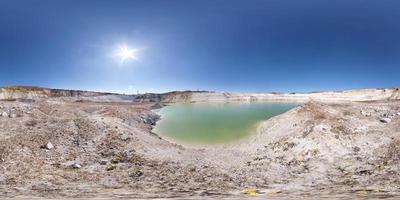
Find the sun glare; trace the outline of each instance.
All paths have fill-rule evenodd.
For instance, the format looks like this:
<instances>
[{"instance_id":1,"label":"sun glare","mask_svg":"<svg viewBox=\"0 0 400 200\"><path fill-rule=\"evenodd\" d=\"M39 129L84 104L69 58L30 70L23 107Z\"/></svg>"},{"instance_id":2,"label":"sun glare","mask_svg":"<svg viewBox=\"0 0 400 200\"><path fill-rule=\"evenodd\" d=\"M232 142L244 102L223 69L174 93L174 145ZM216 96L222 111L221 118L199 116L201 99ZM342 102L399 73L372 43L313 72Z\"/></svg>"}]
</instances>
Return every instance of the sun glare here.
<instances>
[{"instance_id":1,"label":"sun glare","mask_svg":"<svg viewBox=\"0 0 400 200\"><path fill-rule=\"evenodd\" d=\"M126 45L123 45L119 47L118 48L116 51L115 56L123 63L130 60L136 60L138 59L137 55L138 51L137 49L131 48Z\"/></svg>"}]
</instances>

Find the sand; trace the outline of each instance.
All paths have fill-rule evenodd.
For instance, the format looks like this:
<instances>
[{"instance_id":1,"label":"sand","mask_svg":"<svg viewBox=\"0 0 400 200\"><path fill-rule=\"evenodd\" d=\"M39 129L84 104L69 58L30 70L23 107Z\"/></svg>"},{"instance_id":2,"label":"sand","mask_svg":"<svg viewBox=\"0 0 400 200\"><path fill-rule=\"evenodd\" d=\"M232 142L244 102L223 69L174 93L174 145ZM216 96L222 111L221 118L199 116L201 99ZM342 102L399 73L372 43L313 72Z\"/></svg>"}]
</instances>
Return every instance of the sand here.
<instances>
[{"instance_id":1,"label":"sand","mask_svg":"<svg viewBox=\"0 0 400 200\"><path fill-rule=\"evenodd\" d=\"M0 116L0 198L40 197L45 198L190 198L196 199L213 198L243 198L256 196L260 198L329 198L384 197L396 199L400 192L400 101L388 100L361 102L353 102L343 101L332 103L317 101L311 101L261 123L253 135L236 143L214 146L184 146L168 141L153 133L152 128L160 117L150 110L154 103L134 102L109 102L73 101L58 97L44 97L33 100L0 101L0 115L7 113L7 116ZM256 189L254 193L247 191L241 192L245 189Z\"/></svg>"}]
</instances>

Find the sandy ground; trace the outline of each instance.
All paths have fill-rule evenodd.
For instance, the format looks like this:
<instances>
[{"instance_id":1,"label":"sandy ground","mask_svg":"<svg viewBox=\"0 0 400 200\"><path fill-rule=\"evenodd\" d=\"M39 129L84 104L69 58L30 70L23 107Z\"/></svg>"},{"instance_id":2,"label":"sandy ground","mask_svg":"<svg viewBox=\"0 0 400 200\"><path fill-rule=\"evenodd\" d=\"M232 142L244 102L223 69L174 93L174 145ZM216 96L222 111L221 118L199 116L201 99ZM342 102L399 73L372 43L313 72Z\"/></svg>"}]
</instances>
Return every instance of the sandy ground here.
<instances>
[{"instance_id":1,"label":"sandy ground","mask_svg":"<svg viewBox=\"0 0 400 200\"><path fill-rule=\"evenodd\" d=\"M190 198L194 199L217 198L291 199L302 197L310 199L331 198L400 198L400 125L400 101L331 104L310 102L263 122L255 135L237 143L218 146L196 147L178 145L163 139L151 132L153 126L160 117L151 111L152 103L112 103L70 102L60 101L56 97L32 102L0 101L0 175L0 198L7 198L98 198Z\"/></svg>"}]
</instances>

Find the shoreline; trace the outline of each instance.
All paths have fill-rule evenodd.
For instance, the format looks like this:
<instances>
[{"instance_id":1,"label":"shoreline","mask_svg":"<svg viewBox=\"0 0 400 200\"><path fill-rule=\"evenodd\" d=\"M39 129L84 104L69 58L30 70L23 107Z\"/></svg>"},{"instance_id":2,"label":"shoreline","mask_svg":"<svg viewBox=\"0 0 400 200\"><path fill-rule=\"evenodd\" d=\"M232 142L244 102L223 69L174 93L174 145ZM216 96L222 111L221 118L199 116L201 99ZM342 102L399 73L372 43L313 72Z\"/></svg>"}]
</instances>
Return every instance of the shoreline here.
<instances>
[{"instance_id":1,"label":"shoreline","mask_svg":"<svg viewBox=\"0 0 400 200\"><path fill-rule=\"evenodd\" d=\"M156 105L156 109L153 109L153 105L151 111L160 116L152 127L152 132L156 134L162 138L172 143L190 148L192 147L197 148L205 148L223 146L227 145L231 145L240 143L244 141L252 135L256 134L258 127L262 122L271 118L285 113L301 104L289 102L271 101L265 101L261 102L205 102L185 103L181 103L165 104L161 107ZM207 143L201 142L199 143L181 140L178 140L168 136L164 133L159 130L160 124L165 123L166 118L160 111L164 108L169 106L198 104L203 105L222 105L231 104L235 105L246 104L283 104L287 104L294 105L294 107L282 113L255 121L248 129L243 132L247 133L239 138L232 139L228 141L223 142ZM158 103L154 104L157 105Z\"/></svg>"}]
</instances>

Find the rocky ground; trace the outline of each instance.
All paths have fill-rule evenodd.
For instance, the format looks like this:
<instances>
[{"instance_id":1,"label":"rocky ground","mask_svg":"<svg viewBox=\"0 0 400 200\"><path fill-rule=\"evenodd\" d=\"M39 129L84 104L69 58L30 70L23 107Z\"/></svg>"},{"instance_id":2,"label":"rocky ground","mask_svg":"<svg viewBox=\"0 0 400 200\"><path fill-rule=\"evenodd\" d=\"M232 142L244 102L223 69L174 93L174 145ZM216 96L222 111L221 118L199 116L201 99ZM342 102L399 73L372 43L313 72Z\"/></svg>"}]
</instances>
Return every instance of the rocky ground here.
<instances>
[{"instance_id":1,"label":"rocky ground","mask_svg":"<svg viewBox=\"0 0 400 200\"><path fill-rule=\"evenodd\" d=\"M151 129L159 117L150 110L152 103L104 103L63 101L57 98L48 98L34 101L0 101L0 198L8 198L41 197L46 198L186 198L242 198L246 197L259 198L296 198L300 196L310 198L353 198L357 197L396 198L400 193L400 101L386 101L363 103L348 103L332 104L309 102L261 123L257 133L240 143L219 146L197 147L182 146L167 141L152 133Z\"/></svg>"}]
</instances>

